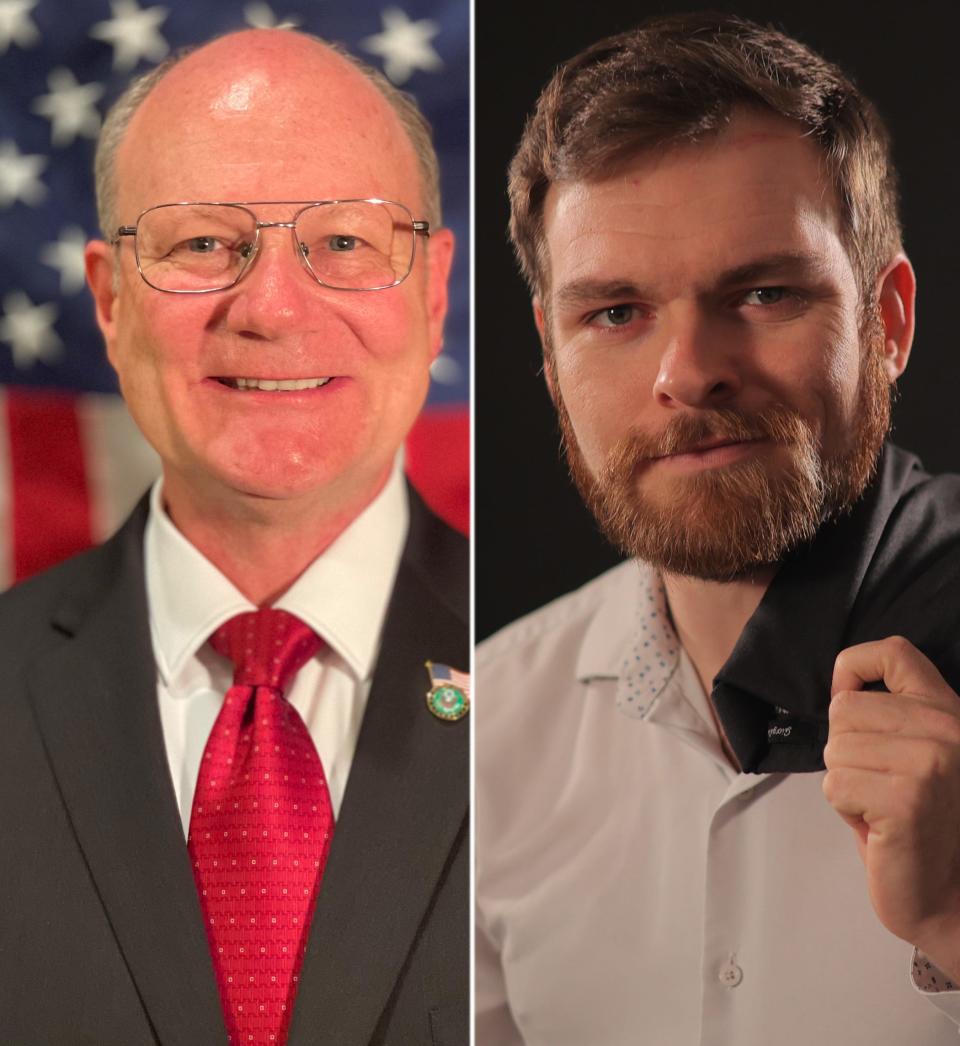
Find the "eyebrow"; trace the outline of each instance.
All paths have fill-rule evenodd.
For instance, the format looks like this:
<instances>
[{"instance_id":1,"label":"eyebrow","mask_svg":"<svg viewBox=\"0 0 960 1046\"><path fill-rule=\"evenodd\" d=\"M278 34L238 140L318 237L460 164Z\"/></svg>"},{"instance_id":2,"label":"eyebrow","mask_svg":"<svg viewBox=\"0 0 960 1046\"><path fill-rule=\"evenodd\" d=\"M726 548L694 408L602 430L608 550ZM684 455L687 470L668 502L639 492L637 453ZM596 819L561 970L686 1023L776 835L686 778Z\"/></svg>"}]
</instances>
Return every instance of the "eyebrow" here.
<instances>
[{"instance_id":1,"label":"eyebrow","mask_svg":"<svg viewBox=\"0 0 960 1046\"><path fill-rule=\"evenodd\" d=\"M631 281L617 280L596 280L585 278L571 281L561 286L553 295L554 304L562 308L574 308L600 301L635 299L645 297L639 286Z\"/></svg>"},{"instance_id":2,"label":"eyebrow","mask_svg":"<svg viewBox=\"0 0 960 1046\"><path fill-rule=\"evenodd\" d=\"M784 251L760 257L723 273L717 282L717 286L721 287L746 283L772 276L799 277L813 277L822 276L829 267L820 256L802 251Z\"/></svg>"},{"instance_id":3,"label":"eyebrow","mask_svg":"<svg viewBox=\"0 0 960 1046\"><path fill-rule=\"evenodd\" d=\"M772 278L786 279L815 278L824 274L828 268L817 255L802 251L781 251L755 258L721 273L711 282L713 291ZM651 297L651 292L632 280L624 279L595 279L587 278L573 280L560 286L553 296L554 304L562 309L581 307L601 301L645 300Z\"/></svg>"}]
</instances>

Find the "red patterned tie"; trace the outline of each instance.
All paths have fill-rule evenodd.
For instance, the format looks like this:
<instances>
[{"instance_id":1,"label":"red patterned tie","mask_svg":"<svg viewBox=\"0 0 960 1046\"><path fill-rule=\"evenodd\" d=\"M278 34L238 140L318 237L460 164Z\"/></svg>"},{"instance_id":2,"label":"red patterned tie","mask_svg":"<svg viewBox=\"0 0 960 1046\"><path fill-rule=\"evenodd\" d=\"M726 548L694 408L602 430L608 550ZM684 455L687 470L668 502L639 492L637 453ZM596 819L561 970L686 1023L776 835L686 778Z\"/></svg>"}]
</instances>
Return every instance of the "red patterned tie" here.
<instances>
[{"instance_id":1,"label":"red patterned tie","mask_svg":"<svg viewBox=\"0 0 960 1046\"><path fill-rule=\"evenodd\" d=\"M212 634L211 645L235 664L234 680L206 744L193 804L188 842L231 1045L279 1046L286 1041L305 944L333 832L334 820L323 768L303 720L283 696L284 689L302 665L321 647L321 641L308 626L284 611L265 609L236 616Z\"/></svg>"}]
</instances>

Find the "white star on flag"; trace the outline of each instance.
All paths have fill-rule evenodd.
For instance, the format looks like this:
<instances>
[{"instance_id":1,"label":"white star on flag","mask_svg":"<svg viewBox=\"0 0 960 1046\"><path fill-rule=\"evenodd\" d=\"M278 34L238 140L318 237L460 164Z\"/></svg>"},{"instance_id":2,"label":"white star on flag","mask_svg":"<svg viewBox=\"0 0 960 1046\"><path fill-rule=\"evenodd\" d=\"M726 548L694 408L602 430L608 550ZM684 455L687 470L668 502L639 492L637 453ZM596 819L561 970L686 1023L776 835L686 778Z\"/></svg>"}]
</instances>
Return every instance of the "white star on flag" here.
<instances>
[{"instance_id":1,"label":"white star on flag","mask_svg":"<svg viewBox=\"0 0 960 1046\"><path fill-rule=\"evenodd\" d=\"M405 83L415 70L436 71L444 64L430 42L440 32L440 24L430 19L410 20L400 8L390 7L381 12L383 27L381 32L360 41L360 47L383 58L384 72L395 84Z\"/></svg>"},{"instance_id":2,"label":"white star on flag","mask_svg":"<svg viewBox=\"0 0 960 1046\"><path fill-rule=\"evenodd\" d=\"M31 12L40 0L0 0L0 54L5 53L12 42L24 49L32 46L39 42L40 34L36 25L30 17Z\"/></svg>"},{"instance_id":3,"label":"white star on flag","mask_svg":"<svg viewBox=\"0 0 960 1046\"><path fill-rule=\"evenodd\" d=\"M89 35L111 44L114 48L113 68L129 72L143 58L157 63L166 56L170 48L158 28L166 19L169 13L165 7L157 6L141 10L136 0L111 0L112 19L97 23L91 29Z\"/></svg>"},{"instance_id":4,"label":"white star on flag","mask_svg":"<svg viewBox=\"0 0 960 1046\"><path fill-rule=\"evenodd\" d=\"M79 134L89 138L97 138L101 122L96 103L104 93L104 86L95 82L83 85L79 84L71 71L63 66L52 70L47 77L50 93L37 98L32 107L33 111L51 120L51 141L54 146L69 146Z\"/></svg>"},{"instance_id":5,"label":"white star on flag","mask_svg":"<svg viewBox=\"0 0 960 1046\"><path fill-rule=\"evenodd\" d=\"M300 19L295 16L289 15L279 21L270 6L262 2L250 2L244 8L244 17L247 24L253 28L274 29L287 29L294 28L300 25Z\"/></svg>"},{"instance_id":6,"label":"white star on flag","mask_svg":"<svg viewBox=\"0 0 960 1046\"><path fill-rule=\"evenodd\" d=\"M432 379L440 384L447 385L456 385L461 377L461 366L454 358L445 354L441 354L435 358L430 367L430 374Z\"/></svg>"},{"instance_id":7,"label":"white star on flag","mask_svg":"<svg viewBox=\"0 0 960 1046\"><path fill-rule=\"evenodd\" d=\"M24 292L18 290L5 295L3 299L4 316L0 320L0 339L11 344L14 365L19 369L27 368L38 360L53 361L62 354L63 344L52 327L58 315L58 308L53 302L35 306Z\"/></svg>"},{"instance_id":8,"label":"white star on flag","mask_svg":"<svg viewBox=\"0 0 960 1046\"><path fill-rule=\"evenodd\" d=\"M62 228L58 242L47 244L43 249L40 256L43 263L60 272L60 288L63 295L74 294L81 290L85 282L85 274L84 251L88 236L80 226L73 225Z\"/></svg>"},{"instance_id":9,"label":"white star on flag","mask_svg":"<svg viewBox=\"0 0 960 1046\"><path fill-rule=\"evenodd\" d=\"M8 139L0 143L0 207L5 208L10 206L18 200L32 206L39 204L46 196L47 188L39 179L39 174L47 166L48 160L45 156L21 154L15 143Z\"/></svg>"}]
</instances>

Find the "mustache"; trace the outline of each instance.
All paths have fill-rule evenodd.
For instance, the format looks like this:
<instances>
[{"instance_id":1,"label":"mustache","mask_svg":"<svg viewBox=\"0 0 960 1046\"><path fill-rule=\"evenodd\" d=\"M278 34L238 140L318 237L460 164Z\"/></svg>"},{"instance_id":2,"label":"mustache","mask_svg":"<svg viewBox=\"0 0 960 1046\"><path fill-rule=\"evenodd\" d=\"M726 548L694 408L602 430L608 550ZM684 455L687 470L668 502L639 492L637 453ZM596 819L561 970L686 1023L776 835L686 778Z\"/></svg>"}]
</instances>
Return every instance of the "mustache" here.
<instances>
[{"instance_id":1,"label":"mustache","mask_svg":"<svg viewBox=\"0 0 960 1046\"><path fill-rule=\"evenodd\" d=\"M611 455L612 459L630 459L634 464L667 456L692 452L708 441L743 442L757 440L768 440L775 443L792 444L804 439L807 434L806 426L798 413L779 404L757 413L747 413L730 409L711 409L702 411L695 415L681 414L674 418L661 433L652 435L634 429L627 434Z\"/></svg>"}]
</instances>

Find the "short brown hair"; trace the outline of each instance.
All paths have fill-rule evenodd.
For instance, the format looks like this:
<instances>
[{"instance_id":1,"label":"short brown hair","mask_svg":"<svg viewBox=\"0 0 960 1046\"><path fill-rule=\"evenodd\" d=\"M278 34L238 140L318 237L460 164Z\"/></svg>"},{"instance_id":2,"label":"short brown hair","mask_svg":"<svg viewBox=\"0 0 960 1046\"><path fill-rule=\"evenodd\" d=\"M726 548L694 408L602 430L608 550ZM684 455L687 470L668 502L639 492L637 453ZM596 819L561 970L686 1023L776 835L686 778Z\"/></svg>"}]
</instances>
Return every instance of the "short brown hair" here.
<instances>
[{"instance_id":1,"label":"short brown hair","mask_svg":"<svg viewBox=\"0 0 960 1046\"><path fill-rule=\"evenodd\" d=\"M723 129L736 107L758 108L798 122L821 147L840 206L842 238L858 279L862 308L872 309L876 278L900 248L901 234L896 177L887 130L873 105L841 70L787 35L734 16L701 13L653 18L634 29L602 40L560 66L544 90L527 124L510 168L511 236L522 271L533 293L543 296L549 278L543 228L544 199L551 183L568 180L589 181L605 178L648 148L693 142Z\"/></svg>"}]
</instances>

